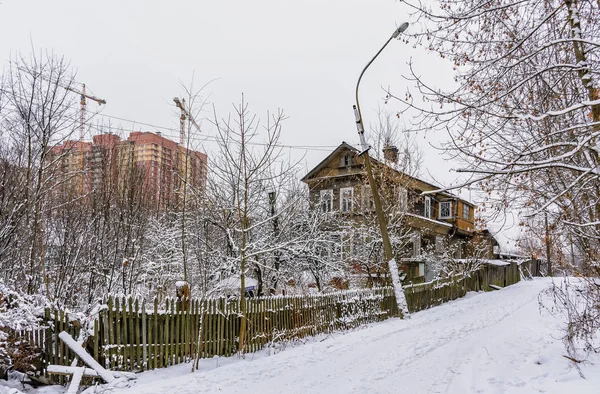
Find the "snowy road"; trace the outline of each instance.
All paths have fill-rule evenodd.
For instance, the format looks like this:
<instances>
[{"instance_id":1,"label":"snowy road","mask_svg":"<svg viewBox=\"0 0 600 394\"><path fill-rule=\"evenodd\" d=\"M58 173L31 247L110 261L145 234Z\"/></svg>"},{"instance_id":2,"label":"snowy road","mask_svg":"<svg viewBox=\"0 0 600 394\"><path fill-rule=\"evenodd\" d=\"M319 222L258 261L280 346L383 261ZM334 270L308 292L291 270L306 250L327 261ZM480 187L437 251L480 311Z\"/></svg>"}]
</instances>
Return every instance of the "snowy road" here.
<instances>
[{"instance_id":1,"label":"snowy road","mask_svg":"<svg viewBox=\"0 0 600 394\"><path fill-rule=\"evenodd\" d=\"M206 360L204 366L207 370L190 374L188 365L142 374L136 386L123 392L128 394L155 393L262 393L448 393L514 393L555 392L600 393L600 373L597 366L592 366L587 380L581 379L562 356L563 351L559 330L560 322L545 310L540 313L538 294L550 283L546 279L531 282L523 282L500 291L488 293L469 294L466 298L413 315L410 320L391 320L349 333L336 335L323 341L287 349L273 356L251 356L237 362L221 359Z\"/></svg>"}]
</instances>

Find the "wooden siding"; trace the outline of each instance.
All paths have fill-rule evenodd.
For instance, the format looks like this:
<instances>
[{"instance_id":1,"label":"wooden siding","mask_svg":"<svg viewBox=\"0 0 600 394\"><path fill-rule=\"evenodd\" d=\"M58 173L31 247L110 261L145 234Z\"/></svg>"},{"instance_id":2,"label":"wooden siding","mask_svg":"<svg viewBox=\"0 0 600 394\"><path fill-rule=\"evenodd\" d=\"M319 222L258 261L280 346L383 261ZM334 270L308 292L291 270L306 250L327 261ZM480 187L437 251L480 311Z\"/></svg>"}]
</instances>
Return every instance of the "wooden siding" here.
<instances>
[{"instance_id":1,"label":"wooden siding","mask_svg":"<svg viewBox=\"0 0 600 394\"><path fill-rule=\"evenodd\" d=\"M363 202L362 193L366 176L362 167L364 159L348 148L342 148L323 162L310 174L310 178L305 178L304 182L308 184L310 189L310 200L314 207L320 201L320 190L333 189L333 201L332 208L333 212L340 210L340 189L346 187L354 187L354 199L353 212L361 211ZM374 172L378 173L380 191L384 205L386 200L390 203L398 204L397 186L405 187L408 191L408 212L420 216L424 216L424 197L421 192L435 190L435 186L406 174L394 170L377 161L373 161ZM455 225L459 232L465 235L473 235L474 231L473 211L475 207L458 198L445 193L432 194L431 215L430 219ZM422 220L417 223L413 219L414 227L432 230L439 234L447 234L442 225ZM440 201L452 201L452 218L439 219ZM471 207L470 218L466 221L462 216L462 210L465 203ZM343 158L348 154L354 155L352 165L345 165ZM387 192L388 198L384 198Z\"/></svg>"}]
</instances>

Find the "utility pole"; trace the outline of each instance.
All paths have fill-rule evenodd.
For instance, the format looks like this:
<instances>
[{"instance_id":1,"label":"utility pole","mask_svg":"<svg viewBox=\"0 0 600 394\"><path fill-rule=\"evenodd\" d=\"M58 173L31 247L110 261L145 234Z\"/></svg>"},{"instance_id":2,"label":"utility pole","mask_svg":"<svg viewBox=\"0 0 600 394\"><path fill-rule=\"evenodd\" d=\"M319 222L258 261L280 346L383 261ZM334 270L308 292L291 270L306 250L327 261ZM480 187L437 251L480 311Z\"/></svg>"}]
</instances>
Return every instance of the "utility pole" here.
<instances>
[{"instance_id":1,"label":"utility pole","mask_svg":"<svg viewBox=\"0 0 600 394\"><path fill-rule=\"evenodd\" d=\"M374 202L378 221L382 237L382 241L384 249L384 257L388 265L398 308L400 313L404 316L408 316L408 308L399 275L397 263L395 261L387 228L387 223L379 196L378 189L372 171L372 167L369 152L370 147L367 143L364 134L364 127L359 102L359 88L360 82L365 72L368 68L389 43L392 39L396 38L407 29L409 24L405 22L399 27L394 32L381 48L363 69L357 81L355 94L356 98L356 104L353 108L362 151L359 156L363 156L366 171Z\"/></svg>"}]
</instances>

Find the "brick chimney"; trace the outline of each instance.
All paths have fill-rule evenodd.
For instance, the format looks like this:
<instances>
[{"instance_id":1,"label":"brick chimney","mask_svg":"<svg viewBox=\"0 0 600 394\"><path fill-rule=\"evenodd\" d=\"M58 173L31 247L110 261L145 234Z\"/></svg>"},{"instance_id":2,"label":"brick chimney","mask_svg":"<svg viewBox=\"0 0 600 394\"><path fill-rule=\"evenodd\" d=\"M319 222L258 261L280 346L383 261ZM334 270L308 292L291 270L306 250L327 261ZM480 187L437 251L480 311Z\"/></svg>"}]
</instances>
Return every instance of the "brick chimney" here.
<instances>
[{"instance_id":1,"label":"brick chimney","mask_svg":"<svg viewBox=\"0 0 600 394\"><path fill-rule=\"evenodd\" d=\"M398 162L398 153L399 151L397 147L395 146L390 145L386 145L383 149L383 153L385 161L387 161L391 162L395 164Z\"/></svg>"}]
</instances>

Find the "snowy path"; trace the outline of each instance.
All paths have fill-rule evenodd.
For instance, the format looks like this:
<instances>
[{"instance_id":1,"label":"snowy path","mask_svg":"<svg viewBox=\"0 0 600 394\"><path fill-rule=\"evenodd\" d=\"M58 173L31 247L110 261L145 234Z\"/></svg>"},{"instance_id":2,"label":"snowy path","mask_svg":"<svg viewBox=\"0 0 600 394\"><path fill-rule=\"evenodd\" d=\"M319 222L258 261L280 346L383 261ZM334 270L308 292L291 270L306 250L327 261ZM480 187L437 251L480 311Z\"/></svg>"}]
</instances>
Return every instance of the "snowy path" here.
<instances>
[{"instance_id":1,"label":"snowy path","mask_svg":"<svg viewBox=\"0 0 600 394\"><path fill-rule=\"evenodd\" d=\"M500 393L563 392L600 393L600 374L596 365L589 368L594 371L585 381L567 364L560 339L559 322L545 310L540 314L538 295L549 283L546 279L530 282L523 282L502 290L489 293L470 294L464 299L414 314L411 320L392 320L350 333L337 335L323 341L287 349L273 356L253 359L251 354L243 360L208 370L190 374L188 365L142 374L136 387L125 391L129 394L154 393L262 393L439 393ZM216 364L216 359L205 362Z\"/></svg>"}]
</instances>

